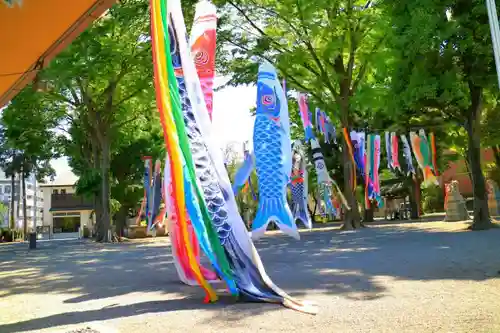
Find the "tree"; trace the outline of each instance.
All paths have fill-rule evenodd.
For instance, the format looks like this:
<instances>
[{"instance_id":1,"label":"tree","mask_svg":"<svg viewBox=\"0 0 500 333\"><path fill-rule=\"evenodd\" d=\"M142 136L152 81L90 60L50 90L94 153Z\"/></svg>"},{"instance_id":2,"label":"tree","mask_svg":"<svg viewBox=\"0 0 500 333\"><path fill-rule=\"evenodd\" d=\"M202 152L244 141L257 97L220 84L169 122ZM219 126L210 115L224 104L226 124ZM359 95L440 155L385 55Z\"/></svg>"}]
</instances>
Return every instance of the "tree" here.
<instances>
[{"instance_id":1,"label":"tree","mask_svg":"<svg viewBox=\"0 0 500 333\"><path fill-rule=\"evenodd\" d=\"M6 220L8 218L7 214L8 214L9 209L8 205L3 202L0 202L0 219L2 222Z\"/></svg>"},{"instance_id":2,"label":"tree","mask_svg":"<svg viewBox=\"0 0 500 333\"><path fill-rule=\"evenodd\" d=\"M293 0L277 1L263 0L222 0L214 2L220 6L222 12L219 26L218 39L221 45L219 55L218 71L224 74L232 75L229 85L255 82L257 67L254 58L267 59L275 65L290 87L310 94L310 100L314 101L328 113L342 127L349 128L356 125L356 111L352 106L360 86L365 79L384 39L384 20L380 15L380 10L370 1L333 1L319 0L315 1ZM356 167L351 163L344 141L343 157L344 191L352 209L346 216L344 228L349 229L360 227L360 218L357 201L352 187L351 170Z\"/></svg>"},{"instance_id":3,"label":"tree","mask_svg":"<svg viewBox=\"0 0 500 333\"><path fill-rule=\"evenodd\" d=\"M50 94L53 98L54 104L63 103L67 108L66 118L70 123L69 132L73 139L77 139L73 148L78 148L82 154L90 158L82 161L91 172L94 182L99 176L100 186L96 189L97 217L97 241L109 241L108 232L111 220L110 207L110 172L111 156L121 128L128 124L152 114L154 110L154 92L152 82L151 46L149 36L149 23L148 0L124 0L112 8L74 41L69 48L56 57L43 74L43 78L51 82L54 88Z\"/></svg>"},{"instance_id":4,"label":"tree","mask_svg":"<svg viewBox=\"0 0 500 333\"><path fill-rule=\"evenodd\" d=\"M443 1L419 0L417 1L397 1L389 2L388 11L394 34L394 49L398 51L393 76L396 93L406 105L422 113L437 113L446 121L463 127L467 134L467 155L473 183L474 203L474 216L472 229L485 229L492 226L488 211L486 186L481 166L481 143L480 138L481 122L485 92L491 89L497 90L493 59L491 38L486 7L482 1L475 0L469 1L463 0Z\"/></svg>"},{"instance_id":5,"label":"tree","mask_svg":"<svg viewBox=\"0 0 500 333\"><path fill-rule=\"evenodd\" d=\"M16 184L15 180L16 174L19 174L20 168L20 160L21 156L19 153L19 151L11 147L12 143L7 141L4 132L3 127L1 133L0 158L0 166L4 172L6 177L10 177L11 181L11 190L10 209L9 226L12 230L16 227L15 220L15 204Z\"/></svg>"},{"instance_id":6,"label":"tree","mask_svg":"<svg viewBox=\"0 0 500 333\"><path fill-rule=\"evenodd\" d=\"M19 175L22 186L20 193L22 193L23 221L23 229L26 238L27 232L27 214L25 178L34 174L39 181L54 175L54 171L50 165L50 160L59 157L60 152L58 143L52 130L56 126L59 115L62 111L56 108L52 108L43 95L33 90L30 85L19 93L2 113L2 143L3 167L7 175L11 176L12 193L11 210L13 215L13 203L15 195L15 174Z\"/></svg>"}]
</instances>

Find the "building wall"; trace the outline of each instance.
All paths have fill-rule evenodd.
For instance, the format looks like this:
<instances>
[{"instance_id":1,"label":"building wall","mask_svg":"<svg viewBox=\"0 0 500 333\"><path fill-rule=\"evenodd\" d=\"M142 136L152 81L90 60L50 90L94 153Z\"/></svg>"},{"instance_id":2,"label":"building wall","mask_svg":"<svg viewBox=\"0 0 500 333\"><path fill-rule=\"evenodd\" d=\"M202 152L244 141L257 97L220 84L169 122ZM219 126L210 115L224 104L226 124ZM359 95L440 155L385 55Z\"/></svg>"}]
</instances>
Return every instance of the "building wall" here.
<instances>
[{"instance_id":1,"label":"building wall","mask_svg":"<svg viewBox=\"0 0 500 333\"><path fill-rule=\"evenodd\" d=\"M13 191L10 177L7 177L4 172L0 170L0 202L7 206L8 212L3 217L5 218L0 218L0 226L9 226L10 206L11 196L14 195L14 212L17 227L22 227L23 218L22 193L20 174L15 176L14 187L14 194ZM32 227L33 220L35 213L35 192L37 196L36 199L37 213L36 211L37 222L37 226L41 226L43 222L43 196L39 185L36 181L34 175L31 175L25 179L26 187L26 202L28 227Z\"/></svg>"},{"instance_id":2,"label":"building wall","mask_svg":"<svg viewBox=\"0 0 500 333\"><path fill-rule=\"evenodd\" d=\"M43 209L43 225L46 226L51 226L52 224L52 214L50 213L51 203L51 196L52 192L50 187L42 187L43 201L44 206Z\"/></svg>"}]
</instances>

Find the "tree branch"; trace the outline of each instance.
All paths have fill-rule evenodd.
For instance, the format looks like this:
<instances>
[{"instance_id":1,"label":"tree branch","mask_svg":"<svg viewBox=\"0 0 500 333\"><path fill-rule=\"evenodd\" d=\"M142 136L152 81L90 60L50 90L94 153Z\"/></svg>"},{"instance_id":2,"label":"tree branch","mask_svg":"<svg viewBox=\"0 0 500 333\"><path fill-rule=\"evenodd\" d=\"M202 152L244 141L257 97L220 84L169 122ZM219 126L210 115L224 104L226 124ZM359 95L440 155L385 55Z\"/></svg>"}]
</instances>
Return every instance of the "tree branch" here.
<instances>
[{"instance_id":1,"label":"tree branch","mask_svg":"<svg viewBox=\"0 0 500 333\"><path fill-rule=\"evenodd\" d=\"M60 101L64 102L75 107L79 106L73 101L72 101L60 93L55 92L51 91L49 91L48 94L53 97Z\"/></svg>"},{"instance_id":2,"label":"tree branch","mask_svg":"<svg viewBox=\"0 0 500 333\"><path fill-rule=\"evenodd\" d=\"M137 115L129 119L123 121L112 126L111 129L117 129L129 123L133 122L141 117L139 116L141 115Z\"/></svg>"},{"instance_id":3,"label":"tree branch","mask_svg":"<svg viewBox=\"0 0 500 333\"><path fill-rule=\"evenodd\" d=\"M146 85L145 85L140 88L136 90L127 96L125 97L117 103L112 106L114 106L116 107L129 100L135 97L141 93L142 92L143 92L146 87ZM142 82L145 83L151 81L148 79L149 80Z\"/></svg>"},{"instance_id":4,"label":"tree branch","mask_svg":"<svg viewBox=\"0 0 500 333\"><path fill-rule=\"evenodd\" d=\"M246 14L244 10L236 5L233 1L229 0L228 3L234 7L245 19L251 26L259 32L259 33L273 44L274 44L277 50L283 53L288 52L292 52L272 38L267 35L263 30L254 23L250 17Z\"/></svg>"},{"instance_id":5,"label":"tree branch","mask_svg":"<svg viewBox=\"0 0 500 333\"><path fill-rule=\"evenodd\" d=\"M361 81L362 80L363 80L367 70L370 59L370 58L380 47L383 43L387 36L388 35L384 35L380 40L379 42L375 44L375 45L371 51L369 57L367 57L361 66L360 71L359 71L357 76L350 90L352 95L357 89Z\"/></svg>"},{"instance_id":6,"label":"tree branch","mask_svg":"<svg viewBox=\"0 0 500 333\"><path fill-rule=\"evenodd\" d=\"M309 39L303 40L303 41L316 64L327 86L336 99L337 94L338 95L330 80L328 75L313 46ZM300 5L300 1L296 0L296 3L299 14L299 18L304 34L307 35L308 31L301 6Z\"/></svg>"}]
</instances>

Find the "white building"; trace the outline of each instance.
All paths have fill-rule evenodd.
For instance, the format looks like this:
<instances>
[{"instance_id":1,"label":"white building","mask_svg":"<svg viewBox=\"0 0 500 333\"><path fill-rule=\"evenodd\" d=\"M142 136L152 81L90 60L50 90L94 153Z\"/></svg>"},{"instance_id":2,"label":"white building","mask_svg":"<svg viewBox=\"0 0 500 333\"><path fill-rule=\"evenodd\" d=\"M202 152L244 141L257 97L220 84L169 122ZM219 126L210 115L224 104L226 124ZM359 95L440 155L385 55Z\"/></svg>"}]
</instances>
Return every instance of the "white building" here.
<instances>
[{"instance_id":1,"label":"white building","mask_svg":"<svg viewBox=\"0 0 500 333\"><path fill-rule=\"evenodd\" d=\"M18 229L23 227L22 185L20 174L15 174L14 189L12 187L11 178L6 176L4 172L0 170L0 202L6 206L5 213L0 218L0 227L5 227L9 226L9 220L11 208L11 199L14 195L14 216ZM43 201L44 199L39 185L33 174L25 179L26 187L26 204L28 227L30 230L33 226L34 215L36 214L36 226L43 226Z\"/></svg>"},{"instance_id":2,"label":"white building","mask_svg":"<svg viewBox=\"0 0 500 333\"><path fill-rule=\"evenodd\" d=\"M43 202L44 206L43 213L43 228L50 230L51 237L58 238L59 236L64 237L78 236L78 231L86 226L89 230L93 230L93 221L91 217L93 209L93 205L92 200L76 195L75 190L75 186L72 184L57 183L53 182L48 184L42 184L41 187L44 199Z\"/></svg>"}]
</instances>

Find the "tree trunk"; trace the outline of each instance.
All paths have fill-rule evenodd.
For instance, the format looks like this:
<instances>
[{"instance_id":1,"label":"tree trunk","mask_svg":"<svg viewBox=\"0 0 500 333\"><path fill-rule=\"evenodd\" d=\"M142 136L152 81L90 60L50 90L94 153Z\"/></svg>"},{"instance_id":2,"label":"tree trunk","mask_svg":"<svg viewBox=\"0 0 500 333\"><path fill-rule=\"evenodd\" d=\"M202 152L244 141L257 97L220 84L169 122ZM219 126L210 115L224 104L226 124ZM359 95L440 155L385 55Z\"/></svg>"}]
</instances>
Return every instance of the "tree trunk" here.
<instances>
[{"instance_id":1,"label":"tree trunk","mask_svg":"<svg viewBox=\"0 0 500 333\"><path fill-rule=\"evenodd\" d=\"M420 181L418 177L414 175L411 179L410 192L409 198L410 208L410 217L412 220L419 219L420 217L420 206L421 208L420 200L421 196L420 195L421 188L420 190Z\"/></svg>"},{"instance_id":2,"label":"tree trunk","mask_svg":"<svg viewBox=\"0 0 500 333\"><path fill-rule=\"evenodd\" d=\"M102 142L101 169L101 198L102 220L100 226L100 233L102 236L101 242L109 242L110 240L108 231L110 230L110 194L109 179L110 157L110 144L108 138L104 138Z\"/></svg>"},{"instance_id":3,"label":"tree trunk","mask_svg":"<svg viewBox=\"0 0 500 333\"><path fill-rule=\"evenodd\" d=\"M474 86L469 82L469 87L472 101L465 126L468 136L468 157L470 169L473 188L474 206L473 223L470 228L472 230L482 230L491 228L493 225L491 221L489 213L487 193L485 180L481 166L481 152L479 126L480 126L481 106L482 92L481 88Z\"/></svg>"},{"instance_id":4,"label":"tree trunk","mask_svg":"<svg viewBox=\"0 0 500 333\"><path fill-rule=\"evenodd\" d=\"M116 232L119 237L123 237L123 231L127 223L127 220L129 207L125 205L121 205L119 210L116 215Z\"/></svg>"},{"instance_id":5,"label":"tree trunk","mask_svg":"<svg viewBox=\"0 0 500 333\"><path fill-rule=\"evenodd\" d=\"M346 211L344 219L344 223L342 227L343 230L350 230L362 227L360 214L356 197L355 193L355 189L352 185L355 180L354 174L356 166L354 164L351 157L345 137L343 143L343 149L342 149L344 168L344 193L346 200L349 205L351 209ZM349 140L351 138L346 138Z\"/></svg>"},{"instance_id":6,"label":"tree trunk","mask_svg":"<svg viewBox=\"0 0 500 333\"><path fill-rule=\"evenodd\" d=\"M11 205L10 214L10 227L11 229L15 229L16 228L15 221L15 174L16 173L12 172L11 177L11 198L10 207Z\"/></svg>"},{"instance_id":7,"label":"tree trunk","mask_svg":"<svg viewBox=\"0 0 500 333\"><path fill-rule=\"evenodd\" d=\"M495 159L496 167L499 168L500 166L500 146L498 145L496 145L492 147L494 158Z\"/></svg>"},{"instance_id":8,"label":"tree trunk","mask_svg":"<svg viewBox=\"0 0 500 333\"><path fill-rule=\"evenodd\" d=\"M366 206L364 210L364 215L363 222L374 222L374 211L372 207L371 205L371 207L367 209Z\"/></svg>"},{"instance_id":9,"label":"tree trunk","mask_svg":"<svg viewBox=\"0 0 500 333\"><path fill-rule=\"evenodd\" d=\"M96 241L100 241L102 240L102 236L100 232L100 227L102 219L102 211L101 206L102 202L100 194L100 190L99 189L99 193L95 193L94 196L93 200L94 206L94 223L95 223L94 227L95 235L95 239Z\"/></svg>"},{"instance_id":10,"label":"tree trunk","mask_svg":"<svg viewBox=\"0 0 500 333\"><path fill-rule=\"evenodd\" d=\"M93 202L94 206L94 215L95 227L94 225L95 239L97 241L102 241L104 236L102 233L102 208L101 189L99 188L94 194ZM91 139L92 153L92 165L95 170L100 170L101 161L100 156L98 150L98 142L96 138L92 137Z\"/></svg>"},{"instance_id":11,"label":"tree trunk","mask_svg":"<svg viewBox=\"0 0 500 333\"><path fill-rule=\"evenodd\" d=\"M24 169L23 169L20 175L21 176L22 188L22 202L23 208L22 206L23 216L23 228L24 238L26 241L28 236L27 229L27 216L26 197L26 187Z\"/></svg>"}]
</instances>

